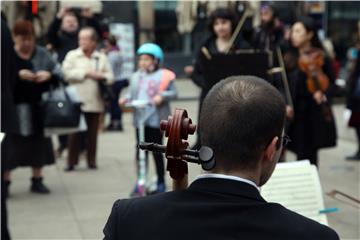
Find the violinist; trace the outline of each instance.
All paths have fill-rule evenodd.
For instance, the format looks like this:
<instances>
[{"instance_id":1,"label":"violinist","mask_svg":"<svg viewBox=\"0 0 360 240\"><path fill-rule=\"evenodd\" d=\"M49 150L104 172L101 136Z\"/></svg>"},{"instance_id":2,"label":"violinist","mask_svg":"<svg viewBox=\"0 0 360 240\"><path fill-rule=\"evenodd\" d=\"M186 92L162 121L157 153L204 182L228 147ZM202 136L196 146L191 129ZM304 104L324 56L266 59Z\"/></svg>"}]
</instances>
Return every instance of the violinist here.
<instances>
[{"instance_id":1,"label":"violinist","mask_svg":"<svg viewBox=\"0 0 360 240\"><path fill-rule=\"evenodd\" d=\"M280 156L283 147L289 139L283 133L285 117L285 102L279 92L272 86L262 79L251 76L234 76L221 81L212 88L204 100L200 118L201 142L211 148L215 157L216 164L213 169L201 175L184 190L163 193L142 198L123 200L116 201L104 229L105 240L120 239L155 239L159 240L170 239L174 240L195 239L219 239L223 240L232 239L249 239L258 240L262 239L293 240L305 239L310 240L317 240L321 239L332 240L339 239L336 233L328 227L293 212L278 204L266 202L261 196L258 188L267 182L271 175Z\"/></svg>"},{"instance_id":2,"label":"violinist","mask_svg":"<svg viewBox=\"0 0 360 240\"><path fill-rule=\"evenodd\" d=\"M292 140L288 148L296 154L298 160L303 159L308 159L313 164L317 166L318 162L318 149L336 146L336 134L335 123L331 108L331 100L334 84L334 74L332 70L330 59L326 56L321 43L318 37L314 21L308 17L303 17L293 24L291 32L291 42L296 52L297 66L290 75L290 84L293 92L294 110L294 118L289 128L289 135Z\"/></svg>"},{"instance_id":3,"label":"violinist","mask_svg":"<svg viewBox=\"0 0 360 240\"><path fill-rule=\"evenodd\" d=\"M231 43L231 38L234 31L237 25L237 21L236 16L234 12L226 8L220 8L212 12L210 16L209 23L209 30L211 34L210 37L205 40L198 52L195 62L194 67L187 70L188 73L191 73L191 79L197 86L201 88L201 92L199 102L199 113L200 113L203 100L208 92L212 86L204 77L204 73L203 64L205 59L212 55L217 54L225 54L228 48ZM234 52L239 49L248 49L252 47L240 34L231 49L231 52ZM199 149L200 145L199 140L200 136L198 136L198 140L193 148Z\"/></svg>"}]
</instances>

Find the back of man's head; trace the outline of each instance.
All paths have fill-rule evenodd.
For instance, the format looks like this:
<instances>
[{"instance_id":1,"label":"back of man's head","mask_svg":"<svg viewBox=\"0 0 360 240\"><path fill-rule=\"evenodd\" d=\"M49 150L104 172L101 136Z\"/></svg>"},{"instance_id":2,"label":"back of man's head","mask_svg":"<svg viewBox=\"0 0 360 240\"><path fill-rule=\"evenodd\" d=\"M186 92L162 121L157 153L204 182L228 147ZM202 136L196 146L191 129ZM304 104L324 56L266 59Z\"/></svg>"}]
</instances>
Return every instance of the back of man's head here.
<instances>
[{"instance_id":1,"label":"back of man's head","mask_svg":"<svg viewBox=\"0 0 360 240\"><path fill-rule=\"evenodd\" d=\"M264 80L253 76L233 76L221 81L212 88L203 102L200 119L200 132L202 145L207 146L213 149L216 161L216 168L226 172L240 169L247 170L251 170L256 168L263 152L275 137L281 137L284 125L285 115L285 102L279 92L272 86Z\"/></svg>"}]
</instances>

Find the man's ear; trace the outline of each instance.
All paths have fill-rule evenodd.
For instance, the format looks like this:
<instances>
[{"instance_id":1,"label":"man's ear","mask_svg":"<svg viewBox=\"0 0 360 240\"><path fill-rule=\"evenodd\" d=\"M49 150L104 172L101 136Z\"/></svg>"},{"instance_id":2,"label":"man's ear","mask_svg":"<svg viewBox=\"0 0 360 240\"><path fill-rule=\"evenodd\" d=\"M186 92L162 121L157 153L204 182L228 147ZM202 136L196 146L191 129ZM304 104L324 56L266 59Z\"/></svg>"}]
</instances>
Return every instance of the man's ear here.
<instances>
[{"instance_id":1,"label":"man's ear","mask_svg":"<svg viewBox=\"0 0 360 240\"><path fill-rule=\"evenodd\" d=\"M270 143L266 148L264 152L264 161L272 161L274 158L274 156L279 149L278 144L279 140L280 141L279 137L275 136Z\"/></svg>"}]
</instances>

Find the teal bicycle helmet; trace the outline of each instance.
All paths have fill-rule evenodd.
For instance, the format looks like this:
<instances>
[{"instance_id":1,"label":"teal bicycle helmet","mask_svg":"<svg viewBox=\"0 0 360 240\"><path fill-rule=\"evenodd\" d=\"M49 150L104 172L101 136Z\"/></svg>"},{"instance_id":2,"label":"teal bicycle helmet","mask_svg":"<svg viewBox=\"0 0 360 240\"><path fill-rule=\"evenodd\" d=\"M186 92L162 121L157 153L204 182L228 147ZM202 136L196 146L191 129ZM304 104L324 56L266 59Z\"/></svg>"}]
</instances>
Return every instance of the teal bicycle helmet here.
<instances>
[{"instance_id":1,"label":"teal bicycle helmet","mask_svg":"<svg viewBox=\"0 0 360 240\"><path fill-rule=\"evenodd\" d=\"M162 64L164 59L164 54L162 50L157 44L151 43L145 43L139 47L137 51L137 55L143 55L141 54L151 55L160 62L158 63L161 64Z\"/></svg>"}]
</instances>

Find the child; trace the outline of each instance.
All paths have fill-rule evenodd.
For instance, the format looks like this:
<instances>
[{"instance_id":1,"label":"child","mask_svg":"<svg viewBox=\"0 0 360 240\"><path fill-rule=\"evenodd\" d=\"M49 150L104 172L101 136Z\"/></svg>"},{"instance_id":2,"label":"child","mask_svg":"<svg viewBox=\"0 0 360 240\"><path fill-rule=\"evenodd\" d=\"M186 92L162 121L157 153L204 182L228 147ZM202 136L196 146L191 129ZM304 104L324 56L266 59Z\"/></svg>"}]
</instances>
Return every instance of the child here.
<instances>
[{"instance_id":1,"label":"child","mask_svg":"<svg viewBox=\"0 0 360 240\"><path fill-rule=\"evenodd\" d=\"M139 100L149 102L149 104L145 109L145 116L149 116L145 120L145 141L162 144L162 136L160 130L160 121L167 118L171 113L170 111L169 100L177 97L177 92L174 83L175 75L172 71L161 68L164 57L163 52L158 45L151 43L145 43L137 50L138 60L138 71L133 74L130 81L129 93L127 97L119 100L119 104L123 105L134 100ZM153 153L156 165L157 179L157 193L165 192L164 169L164 163L162 153ZM136 129L137 143L139 143L139 129L141 125L140 113L139 110L135 110L134 115L134 125ZM139 163L139 151L136 147L136 159ZM137 195L138 191L136 186L132 195Z\"/></svg>"}]
</instances>

